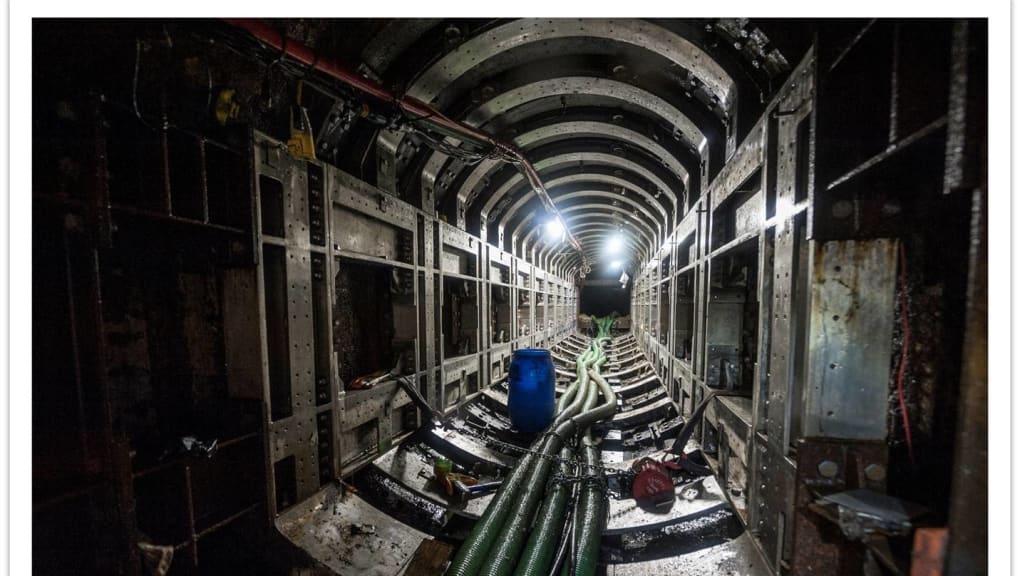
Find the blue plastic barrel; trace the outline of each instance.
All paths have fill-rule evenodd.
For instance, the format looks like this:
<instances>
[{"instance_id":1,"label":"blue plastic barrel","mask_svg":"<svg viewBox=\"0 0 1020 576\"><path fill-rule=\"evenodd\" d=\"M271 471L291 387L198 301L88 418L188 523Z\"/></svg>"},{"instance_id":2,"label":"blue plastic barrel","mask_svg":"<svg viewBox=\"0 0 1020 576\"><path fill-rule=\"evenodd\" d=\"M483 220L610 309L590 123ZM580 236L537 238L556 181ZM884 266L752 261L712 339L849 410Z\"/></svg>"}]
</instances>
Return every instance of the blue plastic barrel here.
<instances>
[{"instance_id":1,"label":"blue plastic barrel","mask_svg":"<svg viewBox=\"0 0 1020 576\"><path fill-rule=\"evenodd\" d=\"M514 351L509 370L509 389L508 408L512 425L521 432L530 433L542 431L552 423L555 410L555 371L550 352L544 349L528 348Z\"/></svg>"}]
</instances>

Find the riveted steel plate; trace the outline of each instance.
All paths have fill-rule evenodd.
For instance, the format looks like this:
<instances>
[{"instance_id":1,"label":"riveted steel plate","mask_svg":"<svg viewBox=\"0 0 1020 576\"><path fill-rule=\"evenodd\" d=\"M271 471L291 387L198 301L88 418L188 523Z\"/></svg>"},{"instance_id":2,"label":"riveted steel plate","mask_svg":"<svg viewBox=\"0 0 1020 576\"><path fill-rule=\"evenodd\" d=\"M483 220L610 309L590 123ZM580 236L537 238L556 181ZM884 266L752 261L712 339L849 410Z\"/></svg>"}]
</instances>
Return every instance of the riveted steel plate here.
<instances>
[{"instance_id":1,"label":"riveted steel plate","mask_svg":"<svg viewBox=\"0 0 1020 576\"><path fill-rule=\"evenodd\" d=\"M804 392L804 435L862 439L883 439L887 436L889 374L891 362L897 256L897 241L879 239L866 241L836 241L813 244L814 257L811 288L812 308L809 342L809 384Z\"/></svg>"},{"instance_id":2,"label":"riveted steel plate","mask_svg":"<svg viewBox=\"0 0 1020 576\"><path fill-rule=\"evenodd\" d=\"M711 207L713 211L717 208L763 164L765 146L764 141L765 131L759 123L746 138L734 155L725 165L712 183L711 188Z\"/></svg>"},{"instance_id":3,"label":"riveted steel plate","mask_svg":"<svg viewBox=\"0 0 1020 576\"><path fill-rule=\"evenodd\" d=\"M417 212L415 208L368 184L340 170L329 169L333 176L330 180L333 188L330 195L332 202L372 217L393 226L399 227L413 232L416 228L416 222Z\"/></svg>"},{"instance_id":4,"label":"riveted steel plate","mask_svg":"<svg viewBox=\"0 0 1020 576\"><path fill-rule=\"evenodd\" d=\"M508 23L476 36L436 62L418 78L408 91L409 95L427 102L436 98L441 90L481 62L505 51L531 43L546 42L559 38L586 37L630 44L656 53L693 73L712 93L719 102L727 108L733 95L733 80L716 61L687 39L651 22L633 19L525 19Z\"/></svg>"}]
</instances>

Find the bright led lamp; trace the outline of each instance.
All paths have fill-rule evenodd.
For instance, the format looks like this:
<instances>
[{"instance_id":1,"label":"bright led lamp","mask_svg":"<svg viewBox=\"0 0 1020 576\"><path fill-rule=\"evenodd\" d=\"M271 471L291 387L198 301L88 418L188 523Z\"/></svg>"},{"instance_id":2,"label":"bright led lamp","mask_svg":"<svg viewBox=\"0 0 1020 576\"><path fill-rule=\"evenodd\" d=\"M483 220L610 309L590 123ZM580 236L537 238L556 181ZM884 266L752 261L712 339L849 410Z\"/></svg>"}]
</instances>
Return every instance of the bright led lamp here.
<instances>
[{"instance_id":1,"label":"bright led lamp","mask_svg":"<svg viewBox=\"0 0 1020 576\"><path fill-rule=\"evenodd\" d=\"M624 243L623 238L619 233L609 238L606 249L609 254L616 254L620 252L622 248Z\"/></svg>"},{"instance_id":2,"label":"bright led lamp","mask_svg":"<svg viewBox=\"0 0 1020 576\"><path fill-rule=\"evenodd\" d=\"M559 218L552 218L545 223L545 233L548 238L558 241L562 241L565 237L565 229L562 222Z\"/></svg>"}]
</instances>

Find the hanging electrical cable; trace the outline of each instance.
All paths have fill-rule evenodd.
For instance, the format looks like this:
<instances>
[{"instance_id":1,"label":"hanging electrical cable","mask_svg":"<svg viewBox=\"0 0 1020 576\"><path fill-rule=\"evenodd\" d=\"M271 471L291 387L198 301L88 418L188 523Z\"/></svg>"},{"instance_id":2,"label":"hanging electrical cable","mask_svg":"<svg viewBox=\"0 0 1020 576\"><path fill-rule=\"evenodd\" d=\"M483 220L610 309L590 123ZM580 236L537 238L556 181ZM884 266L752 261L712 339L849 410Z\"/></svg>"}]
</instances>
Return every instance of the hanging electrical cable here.
<instances>
[{"instance_id":1,"label":"hanging electrical cable","mask_svg":"<svg viewBox=\"0 0 1020 576\"><path fill-rule=\"evenodd\" d=\"M301 64L313 67L320 72L359 91L372 97L390 103L403 112L414 116L413 125L427 124L430 129L442 135L463 140L490 151L491 157L514 164L523 174L547 211L554 217L562 217L532 164L516 146L501 141L479 129L449 118L433 107L410 96L396 94L376 82L362 76L333 60L322 58L310 47L287 37L265 22L255 19L224 19L228 24L247 31L261 43ZM581 257L583 267L587 265L587 258L579 241L569 230L565 230L568 240Z\"/></svg>"}]
</instances>

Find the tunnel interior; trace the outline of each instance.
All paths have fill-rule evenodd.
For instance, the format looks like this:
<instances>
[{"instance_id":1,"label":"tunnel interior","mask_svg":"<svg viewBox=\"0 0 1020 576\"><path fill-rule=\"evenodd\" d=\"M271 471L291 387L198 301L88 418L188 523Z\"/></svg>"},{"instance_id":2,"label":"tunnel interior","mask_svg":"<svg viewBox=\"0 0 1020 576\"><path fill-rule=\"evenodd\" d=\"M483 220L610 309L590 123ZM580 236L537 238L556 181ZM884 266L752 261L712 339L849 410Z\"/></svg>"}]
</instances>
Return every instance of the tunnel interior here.
<instances>
[{"instance_id":1,"label":"tunnel interior","mask_svg":"<svg viewBox=\"0 0 1020 576\"><path fill-rule=\"evenodd\" d=\"M35 19L32 37L32 559L38 574L505 574L551 563L575 574L907 574L932 561L945 574L987 574L987 389L985 329L987 318L987 21L979 19L571 18ZM560 419L539 436L521 432L511 416L516 351L548 349ZM512 479L526 472L535 482L522 489Z\"/></svg>"},{"instance_id":2,"label":"tunnel interior","mask_svg":"<svg viewBox=\"0 0 1020 576\"><path fill-rule=\"evenodd\" d=\"M630 316L631 292L629 278L624 277L626 270L619 266L613 266L615 261L607 264L593 266L591 273L586 276L585 281L580 290L579 301L579 313L591 316L602 317L613 315L618 316ZM626 278L626 282L621 280Z\"/></svg>"}]
</instances>

